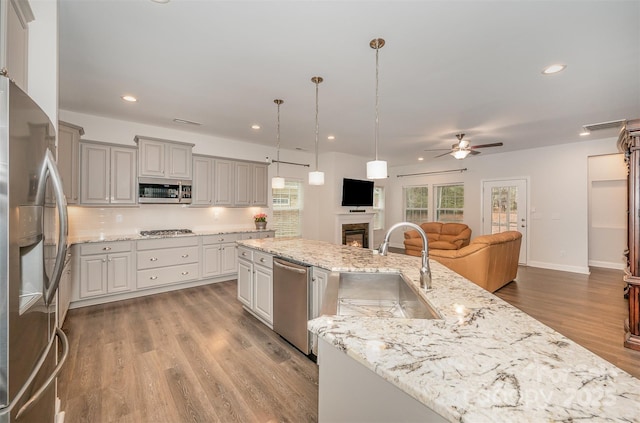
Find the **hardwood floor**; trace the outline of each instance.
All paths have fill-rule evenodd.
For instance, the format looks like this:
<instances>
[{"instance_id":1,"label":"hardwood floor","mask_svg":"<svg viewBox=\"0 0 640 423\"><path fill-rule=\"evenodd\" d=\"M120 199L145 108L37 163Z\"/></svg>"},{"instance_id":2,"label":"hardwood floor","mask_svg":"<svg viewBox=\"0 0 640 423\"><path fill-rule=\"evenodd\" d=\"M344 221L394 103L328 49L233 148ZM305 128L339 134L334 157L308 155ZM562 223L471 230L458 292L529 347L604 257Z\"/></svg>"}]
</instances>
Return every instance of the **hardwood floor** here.
<instances>
[{"instance_id":1,"label":"hardwood floor","mask_svg":"<svg viewBox=\"0 0 640 423\"><path fill-rule=\"evenodd\" d=\"M315 364L242 309L236 298L236 281L229 281L205 286L103 305L71 310L63 328L70 339L70 356L59 380L58 388L68 422L230 422L275 421L282 422L317 421L318 370Z\"/></svg>"},{"instance_id":2,"label":"hardwood floor","mask_svg":"<svg viewBox=\"0 0 640 423\"><path fill-rule=\"evenodd\" d=\"M63 328L70 339L70 356L59 378L58 389L69 422L239 422L317 422L318 372L316 365L257 320L244 311L236 298L236 281L229 281L205 286L103 305L71 310ZM640 379L640 352L623 348L623 326L627 304L622 295L622 271L593 268L590 276L521 266L516 280L496 292L498 296Z\"/></svg>"},{"instance_id":3,"label":"hardwood floor","mask_svg":"<svg viewBox=\"0 0 640 423\"><path fill-rule=\"evenodd\" d=\"M640 351L635 351L624 347L624 322L628 315L628 302L623 296L623 271L591 267L591 274L587 275L521 266L516 279L496 292L496 295L586 348L636 377L640 379Z\"/></svg>"}]
</instances>

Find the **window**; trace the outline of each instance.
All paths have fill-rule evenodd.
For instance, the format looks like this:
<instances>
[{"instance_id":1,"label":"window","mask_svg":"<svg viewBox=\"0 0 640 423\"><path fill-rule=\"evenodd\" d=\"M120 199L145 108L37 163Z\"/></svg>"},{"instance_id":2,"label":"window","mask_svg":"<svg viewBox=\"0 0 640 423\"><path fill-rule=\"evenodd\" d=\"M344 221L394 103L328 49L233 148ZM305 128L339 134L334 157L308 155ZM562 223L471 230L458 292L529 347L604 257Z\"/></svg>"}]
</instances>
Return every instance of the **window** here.
<instances>
[{"instance_id":1,"label":"window","mask_svg":"<svg viewBox=\"0 0 640 423\"><path fill-rule=\"evenodd\" d=\"M385 204L384 189L383 187L374 187L373 200L373 210L375 214L374 219L374 230L379 230L384 229L384 208Z\"/></svg>"},{"instance_id":2,"label":"window","mask_svg":"<svg viewBox=\"0 0 640 423\"><path fill-rule=\"evenodd\" d=\"M436 204L435 208L436 218L435 220L439 222L463 222L464 218L464 185L444 185L444 186L435 186L436 194Z\"/></svg>"},{"instance_id":3,"label":"window","mask_svg":"<svg viewBox=\"0 0 640 423\"><path fill-rule=\"evenodd\" d=\"M276 237L297 237L301 236L301 214L303 201L302 200L302 182L287 179L285 183L285 187L281 189L272 189L273 205L273 219L272 226L276 231Z\"/></svg>"},{"instance_id":4,"label":"window","mask_svg":"<svg viewBox=\"0 0 640 423\"><path fill-rule=\"evenodd\" d=\"M428 221L428 210L429 186L417 186L413 187L404 187L404 209L405 221L419 224Z\"/></svg>"}]
</instances>

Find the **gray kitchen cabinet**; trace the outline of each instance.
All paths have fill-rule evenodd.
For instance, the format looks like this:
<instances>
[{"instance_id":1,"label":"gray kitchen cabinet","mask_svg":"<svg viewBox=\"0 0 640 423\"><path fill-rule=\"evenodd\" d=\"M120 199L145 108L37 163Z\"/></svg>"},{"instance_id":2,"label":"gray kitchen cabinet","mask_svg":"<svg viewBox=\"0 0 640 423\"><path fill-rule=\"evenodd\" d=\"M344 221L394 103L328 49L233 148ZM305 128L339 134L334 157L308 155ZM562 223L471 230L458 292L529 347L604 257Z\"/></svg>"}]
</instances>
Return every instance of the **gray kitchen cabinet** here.
<instances>
[{"instance_id":1,"label":"gray kitchen cabinet","mask_svg":"<svg viewBox=\"0 0 640 423\"><path fill-rule=\"evenodd\" d=\"M193 155L193 170L192 193L192 206L209 206L213 205L213 175L214 161L211 157Z\"/></svg>"},{"instance_id":2,"label":"gray kitchen cabinet","mask_svg":"<svg viewBox=\"0 0 640 423\"><path fill-rule=\"evenodd\" d=\"M90 142L80 142L80 204L87 205L107 205L111 204L124 205L131 205L136 204L136 149L107 144Z\"/></svg>"},{"instance_id":3,"label":"gray kitchen cabinet","mask_svg":"<svg viewBox=\"0 0 640 423\"><path fill-rule=\"evenodd\" d=\"M213 185L214 189L213 194L214 200L214 204L218 206L232 206L234 198L234 163L232 160L220 159L214 159L214 178Z\"/></svg>"},{"instance_id":4,"label":"gray kitchen cabinet","mask_svg":"<svg viewBox=\"0 0 640 423\"><path fill-rule=\"evenodd\" d=\"M194 144L159 139L139 136L135 136L134 139L138 146L139 152L138 176L143 177L151 177L192 180L192 149Z\"/></svg>"},{"instance_id":5,"label":"gray kitchen cabinet","mask_svg":"<svg viewBox=\"0 0 640 423\"><path fill-rule=\"evenodd\" d=\"M268 206L268 165L260 163L253 163L252 186L252 197L251 206L261 206L265 207Z\"/></svg>"},{"instance_id":6,"label":"gray kitchen cabinet","mask_svg":"<svg viewBox=\"0 0 640 423\"><path fill-rule=\"evenodd\" d=\"M237 270L237 254L235 241L240 239L240 234L222 234L220 235L212 235L204 236L202 240L202 277L204 278L225 275L233 275Z\"/></svg>"},{"instance_id":7,"label":"gray kitchen cabinet","mask_svg":"<svg viewBox=\"0 0 640 423\"><path fill-rule=\"evenodd\" d=\"M329 277L330 271L317 267L312 267L311 278L311 319L316 318L320 316L324 295ZM312 338L312 351L316 356L318 353L318 337L314 334Z\"/></svg>"},{"instance_id":8,"label":"gray kitchen cabinet","mask_svg":"<svg viewBox=\"0 0 640 423\"><path fill-rule=\"evenodd\" d=\"M57 310L56 308L57 316L57 323L59 328L61 328L66 317L70 304L72 296L72 266L73 268L72 260L74 252L74 248L69 248L67 252L63 269L58 287Z\"/></svg>"},{"instance_id":9,"label":"gray kitchen cabinet","mask_svg":"<svg viewBox=\"0 0 640 423\"><path fill-rule=\"evenodd\" d=\"M242 234L242 235L241 239L246 240L251 239L255 239L272 238L276 235L274 230L262 230L260 231L250 232Z\"/></svg>"},{"instance_id":10,"label":"gray kitchen cabinet","mask_svg":"<svg viewBox=\"0 0 640 423\"><path fill-rule=\"evenodd\" d=\"M80 137L85 134L83 128L63 121L59 121L58 126L57 165L63 184L64 193L68 204L77 204L79 200L79 178L80 156Z\"/></svg>"},{"instance_id":11,"label":"gray kitchen cabinet","mask_svg":"<svg viewBox=\"0 0 640 423\"><path fill-rule=\"evenodd\" d=\"M187 237L163 238L137 241L137 269L136 288L145 289L164 285L180 283L199 279L199 237Z\"/></svg>"},{"instance_id":12,"label":"gray kitchen cabinet","mask_svg":"<svg viewBox=\"0 0 640 423\"><path fill-rule=\"evenodd\" d=\"M273 255L241 246L238 249L238 273L237 280L238 298L245 308L269 327L272 328L273 322L273 274L272 270L273 262Z\"/></svg>"},{"instance_id":13,"label":"gray kitchen cabinet","mask_svg":"<svg viewBox=\"0 0 640 423\"><path fill-rule=\"evenodd\" d=\"M234 194L233 205L239 207L247 207L251 205L252 193L252 164L247 162L236 162L234 165L235 186Z\"/></svg>"},{"instance_id":14,"label":"gray kitchen cabinet","mask_svg":"<svg viewBox=\"0 0 640 423\"><path fill-rule=\"evenodd\" d=\"M72 292L72 299L84 299L129 291L132 289L133 273L133 261L132 244L129 240L116 242L94 243L80 245L79 270L79 282L73 285L79 287L77 294Z\"/></svg>"}]
</instances>

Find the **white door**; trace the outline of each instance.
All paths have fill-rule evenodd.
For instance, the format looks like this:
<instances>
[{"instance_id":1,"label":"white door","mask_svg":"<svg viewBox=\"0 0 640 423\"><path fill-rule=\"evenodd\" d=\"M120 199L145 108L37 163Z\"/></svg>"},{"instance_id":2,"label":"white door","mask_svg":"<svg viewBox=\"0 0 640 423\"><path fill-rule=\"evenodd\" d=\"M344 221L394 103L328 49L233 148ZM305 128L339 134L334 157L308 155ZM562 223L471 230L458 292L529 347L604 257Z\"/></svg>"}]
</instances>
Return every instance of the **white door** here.
<instances>
[{"instance_id":1,"label":"white door","mask_svg":"<svg viewBox=\"0 0 640 423\"><path fill-rule=\"evenodd\" d=\"M527 260L527 223L528 209L527 200L528 196L526 179L515 179L511 180L503 180L483 181L482 207L483 213L483 234L491 234L514 230L522 233L522 238L519 261L520 264L526 264Z\"/></svg>"}]
</instances>

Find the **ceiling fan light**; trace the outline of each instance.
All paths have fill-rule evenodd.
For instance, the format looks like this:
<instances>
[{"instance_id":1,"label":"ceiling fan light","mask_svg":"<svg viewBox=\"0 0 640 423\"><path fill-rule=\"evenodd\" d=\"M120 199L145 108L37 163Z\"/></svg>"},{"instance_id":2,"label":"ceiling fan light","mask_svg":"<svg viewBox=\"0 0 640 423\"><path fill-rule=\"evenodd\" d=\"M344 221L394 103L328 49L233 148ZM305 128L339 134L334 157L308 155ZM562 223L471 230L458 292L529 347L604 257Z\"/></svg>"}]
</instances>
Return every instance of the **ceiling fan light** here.
<instances>
[{"instance_id":1,"label":"ceiling fan light","mask_svg":"<svg viewBox=\"0 0 640 423\"><path fill-rule=\"evenodd\" d=\"M459 160L466 158L470 153L470 150L455 150L457 151L452 151L450 154L455 158Z\"/></svg>"},{"instance_id":2,"label":"ceiling fan light","mask_svg":"<svg viewBox=\"0 0 640 423\"><path fill-rule=\"evenodd\" d=\"M308 181L309 185L314 185L318 186L320 185L324 185L324 172L318 171L313 171L308 173Z\"/></svg>"},{"instance_id":3,"label":"ceiling fan light","mask_svg":"<svg viewBox=\"0 0 640 423\"><path fill-rule=\"evenodd\" d=\"M272 189L283 189L285 186L285 179L282 177L277 176L272 178Z\"/></svg>"},{"instance_id":4,"label":"ceiling fan light","mask_svg":"<svg viewBox=\"0 0 640 423\"><path fill-rule=\"evenodd\" d=\"M367 162L367 179L384 179L388 177L387 170L387 162L380 160L375 160Z\"/></svg>"}]
</instances>

